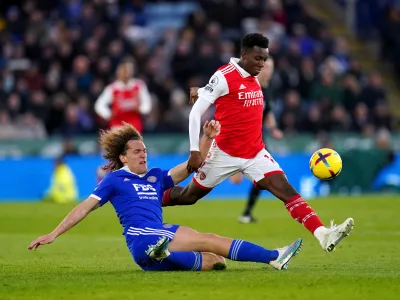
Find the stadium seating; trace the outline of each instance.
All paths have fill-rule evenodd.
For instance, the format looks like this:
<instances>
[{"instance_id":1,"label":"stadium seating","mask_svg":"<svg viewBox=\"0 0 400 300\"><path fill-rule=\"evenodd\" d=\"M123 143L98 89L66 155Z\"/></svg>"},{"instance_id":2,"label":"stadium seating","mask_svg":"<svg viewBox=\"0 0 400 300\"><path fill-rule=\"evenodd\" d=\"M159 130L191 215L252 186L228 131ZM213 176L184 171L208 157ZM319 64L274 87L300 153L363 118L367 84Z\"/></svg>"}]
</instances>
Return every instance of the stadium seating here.
<instances>
[{"instance_id":1,"label":"stadium seating","mask_svg":"<svg viewBox=\"0 0 400 300\"><path fill-rule=\"evenodd\" d=\"M13 5L13 1L5 1L2 5L4 13L0 15L0 25L2 45L0 55L1 89L0 94L0 139L39 139L49 136L60 136L74 137L86 134L93 134L103 125L93 111L93 105L103 88L113 80L116 65L123 57L132 56L137 62L136 76L146 80L153 97L154 109L146 119L146 133L186 132L190 106L186 104L189 86L203 85L216 69L231 57L239 55L239 37L250 31L261 31L271 39L270 51L275 63L275 71L267 95L274 108L279 124L288 135L304 132L316 133L335 131L350 131L368 135L381 129L392 130L390 122L382 122L382 118L390 119L385 90L381 82L379 73L367 74L359 68L357 60L351 56L345 39L333 35L327 26L299 1L242 1L232 8L230 2L194 1L95 1L56 1L50 4ZM229 9L230 15L222 14Z\"/></svg>"}]
</instances>

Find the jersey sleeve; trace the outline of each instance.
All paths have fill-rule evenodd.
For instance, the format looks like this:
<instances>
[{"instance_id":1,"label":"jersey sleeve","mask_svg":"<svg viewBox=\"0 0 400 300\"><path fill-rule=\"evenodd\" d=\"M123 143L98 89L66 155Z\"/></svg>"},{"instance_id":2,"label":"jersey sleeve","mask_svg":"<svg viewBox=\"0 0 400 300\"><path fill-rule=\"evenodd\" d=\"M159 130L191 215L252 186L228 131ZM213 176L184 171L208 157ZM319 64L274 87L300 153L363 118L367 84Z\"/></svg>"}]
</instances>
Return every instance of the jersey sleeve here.
<instances>
[{"instance_id":1,"label":"jersey sleeve","mask_svg":"<svg viewBox=\"0 0 400 300\"><path fill-rule=\"evenodd\" d=\"M101 206L108 202L113 193L114 189L112 177L111 177L109 173L97 186L94 190L90 197L97 199L100 203Z\"/></svg>"},{"instance_id":2,"label":"jersey sleeve","mask_svg":"<svg viewBox=\"0 0 400 300\"><path fill-rule=\"evenodd\" d=\"M203 99L213 104L216 100L216 99L229 93L229 89L227 81L225 77L221 72L222 71L217 71L210 79L207 85L203 87L198 90L198 95L199 99Z\"/></svg>"},{"instance_id":3,"label":"jersey sleeve","mask_svg":"<svg viewBox=\"0 0 400 300\"><path fill-rule=\"evenodd\" d=\"M167 190L175 185L170 174L170 170L163 170L162 173L163 177L164 191Z\"/></svg>"},{"instance_id":4,"label":"jersey sleeve","mask_svg":"<svg viewBox=\"0 0 400 300\"><path fill-rule=\"evenodd\" d=\"M108 85L101 94L96 101L95 106L95 112L101 117L106 120L110 119L112 113L111 112L110 106L112 102L112 89L111 85Z\"/></svg>"},{"instance_id":5,"label":"jersey sleeve","mask_svg":"<svg viewBox=\"0 0 400 300\"><path fill-rule=\"evenodd\" d=\"M148 89L146 84L143 82L141 82L140 85L139 95L140 101L139 111L140 113L145 115L150 113L152 107L151 96Z\"/></svg>"}]
</instances>

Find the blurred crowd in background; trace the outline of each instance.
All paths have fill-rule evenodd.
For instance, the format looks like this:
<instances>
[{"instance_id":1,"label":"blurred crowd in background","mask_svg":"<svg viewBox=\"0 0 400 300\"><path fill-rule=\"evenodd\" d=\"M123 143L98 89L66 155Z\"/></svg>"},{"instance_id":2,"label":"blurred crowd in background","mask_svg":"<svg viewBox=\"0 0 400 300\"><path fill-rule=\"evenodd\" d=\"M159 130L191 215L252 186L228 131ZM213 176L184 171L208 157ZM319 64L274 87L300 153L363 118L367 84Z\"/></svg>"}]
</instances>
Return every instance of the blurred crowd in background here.
<instances>
[{"instance_id":1,"label":"blurred crowd in background","mask_svg":"<svg viewBox=\"0 0 400 300\"><path fill-rule=\"evenodd\" d=\"M261 32L270 39L269 51L276 64L268 95L280 127L288 135L303 132L317 133L322 130L326 131L353 132L370 135L382 128L392 130L392 118L381 76L378 72L364 73L356 58L350 55L347 42L343 37L333 35L329 27L315 16L306 1L284 0L166 1L118 0L69 0L39 1L2 1L0 17L0 138L37 139L58 135L71 137L94 133L105 124L94 112L94 104L106 85L114 81L116 68L121 59L132 58L135 62L135 77L145 80L152 97L152 110L145 118L145 132L187 132L190 107L188 103L189 87L204 85L219 66L228 62L230 57L239 57L240 38L246 33ZM385 59L399 59L400 44L399 39L400 10L394 4L382 26L385 51L390 51L391 56L384 54ZM210 111L204 118L210 118L214 112Z\"/></svg>"}]
</instances>

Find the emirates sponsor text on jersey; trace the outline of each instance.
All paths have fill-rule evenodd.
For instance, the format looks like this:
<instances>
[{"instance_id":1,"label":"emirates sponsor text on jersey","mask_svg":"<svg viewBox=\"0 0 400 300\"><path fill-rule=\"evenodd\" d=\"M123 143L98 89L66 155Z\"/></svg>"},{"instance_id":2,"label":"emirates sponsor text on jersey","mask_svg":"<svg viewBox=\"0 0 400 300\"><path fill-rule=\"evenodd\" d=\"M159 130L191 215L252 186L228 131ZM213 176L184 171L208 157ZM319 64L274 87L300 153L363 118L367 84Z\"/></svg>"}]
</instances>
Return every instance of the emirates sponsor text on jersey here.
<instances>
[{"instance_id":1,"label":"emirates sponsor text on jersey","mask_svg":"<svg viewBox=\"0 0 400 300\"><path fill-rule=\"evenodd\" d=\"M239 100L245 100L243 103L244 108L245 107L261 105L262 106L264 105L263 94L261 90L256 90L258 91L243 92L239 92L238 95Z\"/></svg>"}]
</instances>

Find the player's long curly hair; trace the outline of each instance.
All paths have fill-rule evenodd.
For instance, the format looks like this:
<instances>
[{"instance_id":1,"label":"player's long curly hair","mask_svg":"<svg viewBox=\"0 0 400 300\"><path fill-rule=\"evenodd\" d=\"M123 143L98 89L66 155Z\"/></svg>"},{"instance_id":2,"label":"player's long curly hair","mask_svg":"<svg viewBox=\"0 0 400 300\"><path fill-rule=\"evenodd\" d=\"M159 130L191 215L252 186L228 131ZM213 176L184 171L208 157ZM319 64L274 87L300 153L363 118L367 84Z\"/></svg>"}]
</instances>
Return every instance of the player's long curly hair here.
<instances>
[{"instance_id":1,"label":"player's long curly hair","mask_svg":"<svg viewBox=\"0 0 400 300\"><path fill-rule=\"evenodd\" d=\"M100 145L104 150L103 157L109 161L109 163L101 168L105 169L103 170L113 171L117 170L123 167L123 164L118 157L122 154L126 154L128 147L127 143L131 140L138 140L143 141L143 138L136 128L130 124L123 122L123 125L107 130L102 130L100 134Z\"/></svg>"}]
</instances>

